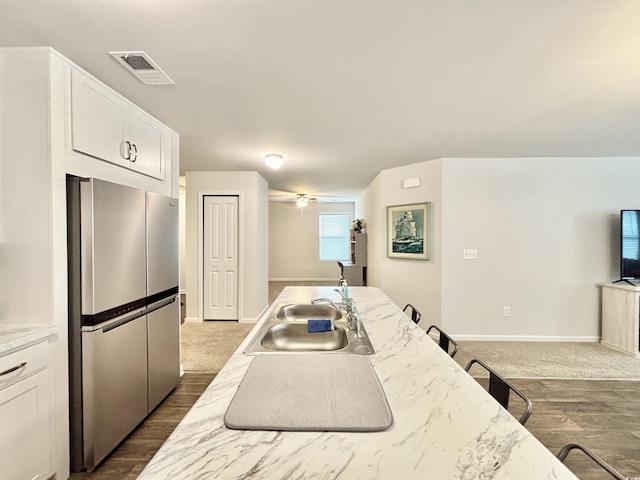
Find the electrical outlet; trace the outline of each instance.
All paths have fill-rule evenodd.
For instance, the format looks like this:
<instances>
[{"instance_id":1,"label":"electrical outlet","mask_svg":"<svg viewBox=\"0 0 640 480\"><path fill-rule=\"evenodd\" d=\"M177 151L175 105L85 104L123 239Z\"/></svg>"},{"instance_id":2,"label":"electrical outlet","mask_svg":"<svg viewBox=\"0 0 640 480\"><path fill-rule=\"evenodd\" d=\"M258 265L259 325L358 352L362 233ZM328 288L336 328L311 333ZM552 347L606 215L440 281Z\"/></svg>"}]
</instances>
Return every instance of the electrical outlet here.
<instances>
[{"instance_id":1,"label":"electrical outlet","mask_svg":"<svg viewBox=\"0 0 640 480\"><path fill-rule=\"evenodd\" d=\"M477 259L478 257L478 250L476 249L464 249L463 252L463 258L466 260L470 260Z\"/></svg>"},{"instance_id":2,"label":"electrical outlet","mask_svg":"<svg viewBox=\"0 0 640 480\"><path fill-rule=\"evenodd\" d=\"M505 317L509 317L511 312L511 310L510 306L503 306L503 316Z\"/></svg>"}]
</instances>

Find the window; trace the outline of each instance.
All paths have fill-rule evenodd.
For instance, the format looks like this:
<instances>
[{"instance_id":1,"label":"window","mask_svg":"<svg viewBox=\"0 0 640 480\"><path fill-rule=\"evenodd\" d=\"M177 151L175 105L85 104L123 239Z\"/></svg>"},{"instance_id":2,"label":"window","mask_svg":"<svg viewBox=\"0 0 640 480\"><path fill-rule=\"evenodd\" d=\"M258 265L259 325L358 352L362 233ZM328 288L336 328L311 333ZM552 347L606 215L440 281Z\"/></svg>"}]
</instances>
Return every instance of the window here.
<instances>
[{"instance_id":1,"label":"window","mask_svg":"<svg viewBox=\"0 0 640 480\"><path fill-rule=\"evenodd\" d=\"M319 257L320 261L331 261L348 260L349 256L350 222L349 215L343 214L338 214L322 215L319 215Z\"/></svg>"}]
</instances>

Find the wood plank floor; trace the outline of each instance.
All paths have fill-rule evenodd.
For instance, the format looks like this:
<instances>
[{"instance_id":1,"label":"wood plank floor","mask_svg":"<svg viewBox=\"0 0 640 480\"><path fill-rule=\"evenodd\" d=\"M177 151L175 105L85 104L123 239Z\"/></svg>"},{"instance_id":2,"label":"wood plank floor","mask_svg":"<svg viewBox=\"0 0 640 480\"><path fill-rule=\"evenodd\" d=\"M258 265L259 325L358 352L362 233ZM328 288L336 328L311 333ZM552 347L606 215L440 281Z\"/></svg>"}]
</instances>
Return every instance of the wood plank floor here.
<instances>
[{"instance_id":1,"label":"wood plank floor","mask_svg":"<svg viewBox=\"0 0 640 480\"><path fill-rule=\"evenodd\" d=\"M555 455L564 444L572 442L582 443L617 469L625 476L640 477L640 382L634 381L556 380L533 379L515 379L511 381L532 400L535 408L525 427L532 433ZM182 378L178 387L165 401L95 472L71 475L73 480L134 480L214 377L210 374L187 373ZM603 478L602 471L579 452L575 451L568 456L566 464L583 480L593 480Z\"/></svg>"},{"instance_id":2,"label":"wood plank floor","mask_svg":"<svg viewBox=\"0 0 640 480\"><path fill-rule=\"evenodd\" d=\"M640 477L640 381L564 380L530 379L509 379L533 401L533 412L525 427L534 435L555 455L563 445L574 442L583 444L628 477ZM95 472L72 474L71 480L132 480L136 478L180 421L213 379L214 374L186 373L173 393L154 411L152 415L129 436ZM610 478L582 454L575 451L568 456L566 464L582 480L592 480ZM281 291L286 282L270 282L270 303ZM517 402L512 400L513 412L517 417L520 413ZM317 282L317 284L332 285L332 282Z\"/></svg>"},{"instance_id":3,"label":"wood plank floor","mask_svg":"<svg viewBox=\"0 0 640 480\"><path fill-rule=\"evenodd\" d=\"M620 472L623 476L640 478L640 381L594 380L573 380L513 379L512 382L528 396L533 403L533 412L525 427L555 454L567 443L581 443ZM582 480L610 478L597 467L581 452L573 451L568 456L565 464Z\"/></svg>"},{"instance_id":4,"label":"wood plank floor","mask_svg":"<svg viewBox=\"0 0 640 480\"><path fill-rule=\"evenodd\" d=\"M214 374L194 373L185 373L177 387L151 415L147 420L143 423L93 472L89 473L85 472L72 474L71 480L135 480L153 456L214 378Z\"/></svg>"}]
</instances>

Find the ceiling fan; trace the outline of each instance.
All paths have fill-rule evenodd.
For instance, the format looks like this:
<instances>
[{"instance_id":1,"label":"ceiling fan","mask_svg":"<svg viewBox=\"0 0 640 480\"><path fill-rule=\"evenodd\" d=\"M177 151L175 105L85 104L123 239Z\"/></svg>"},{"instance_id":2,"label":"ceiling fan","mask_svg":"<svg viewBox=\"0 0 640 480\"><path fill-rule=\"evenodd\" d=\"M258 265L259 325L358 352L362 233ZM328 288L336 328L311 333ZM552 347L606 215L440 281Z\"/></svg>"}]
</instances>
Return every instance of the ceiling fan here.
<instances>
[{"instance_id":1,"label":"ceiling fan","mask_svg":"<svg viewBox=\"0 0 640 480\"><path fill-rule=\"evenodd\" d=\"M318 201L319 200L315 197L310 197L309 195L305 194L297 194L296 197L296 202L297 206L301 207L305 207L310 203L314 203Z\"/></svg>"},{"instance_id":2,"label":"ceiling fan","mask_svg":"<svg viewBox=\"0 0 640 480\"><path fill-rule=\"evenodd\" d=\"M300 193L276 190L269 190L269 202L286 203L296 203L297 205L299 199L302 199L301 204L304 204L304 199L308 200L307 201L306 205L313 203L322 203L345 202L350 203L355 202L356 199L352 197L347 197L337 196Z\"/></svg>"},{"instance_id":3,"label":"ceiling fan","mask_svg":"<svg viewBox=\"0 0 640 480\"><path fill-rule=\"evenodd\" d=\"M307 194L303 193L297 193L277 192L280 194L274 195L270 195L269 200L274 202L291 203L296 203L300 207L304 207L311 203L322 202L322 200L317 197Z\"/></svg>"}]
</instances>

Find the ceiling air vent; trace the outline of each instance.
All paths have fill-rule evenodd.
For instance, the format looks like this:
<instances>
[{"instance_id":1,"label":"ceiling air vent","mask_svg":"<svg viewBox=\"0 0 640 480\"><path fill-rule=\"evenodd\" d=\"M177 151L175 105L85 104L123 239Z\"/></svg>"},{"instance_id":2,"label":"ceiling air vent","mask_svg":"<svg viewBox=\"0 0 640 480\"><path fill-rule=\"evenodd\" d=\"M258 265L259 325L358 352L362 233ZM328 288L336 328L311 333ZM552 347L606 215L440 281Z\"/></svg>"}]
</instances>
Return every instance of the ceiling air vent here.
<instances>
[{"instance_id":1,"label":"ceiling air vent","mask_svg":"<svg viewBox=\"0 0 640 480\"><path fill-rule=\"evenodd\" d=\"M115 59L142 82L147 85L174 85L175 83L166 73L161 70L158 66L145 52L137 51L133 52L109 52L111 56Z\"/></svg>"}]
</instances>

